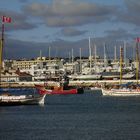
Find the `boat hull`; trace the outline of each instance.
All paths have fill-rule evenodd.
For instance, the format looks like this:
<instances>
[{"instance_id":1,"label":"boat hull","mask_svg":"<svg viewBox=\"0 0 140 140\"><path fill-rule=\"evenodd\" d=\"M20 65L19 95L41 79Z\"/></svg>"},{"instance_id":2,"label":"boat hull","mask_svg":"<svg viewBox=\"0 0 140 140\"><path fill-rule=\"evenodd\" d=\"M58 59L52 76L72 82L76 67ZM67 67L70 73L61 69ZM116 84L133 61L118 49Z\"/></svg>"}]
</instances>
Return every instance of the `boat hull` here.
<instances>
[{"instance_id":1,"label":"boat hull","mask_svg":"<svg viewBox=\"0 0 140 140\"><path fill-rule=\"evenodd\" d=\"M83 88L78 87L80 88L78 88L74 87L76 88L71 87L67 87L67 89L63 89L62 87L62 89L60 88L51 90L44 87L45 86L39 85L35 85L36 89L40 91L38 92L41 94L61 94L65 95L70 94L80 94L84 93L84 92Z\"/></svg>"},{"instance_id":2,"label":"boat hull","mask_svg":"<svg viewBox=\"0 0 140 140\"><path fill-rule=\"evenodd\" d=\"M36 97L32 96L23 96L25 97L19 96L12 96L14 95L10 96L5 96L1 95L0 98L0 105L8 106L13 105L39 105L37 104L43 105L45 101L45 96L47 95L40 95Z\"/></svg>"},{"instance_id":3,"label":"boat hull","mask_svg":"<svg viewBox=\"0 0 140 140\"><path fill-rule=\"evenodd\" d=\"M101 79L102 74L101 76L101 74L95 74L91 75L80 75L75 77L75 79L80 80L97 80Z\"/></svg>"},{"instance_id":4,"label":"boat hull","mask_svg":"<svg viewBox=\"0 0 140 140\"><path fill-rule=\"evenodd\" d=\"M70 94L77 94L77 89L63 90L55 90L43 89L39 89L39 92L42 94L61 94L65 95Z\"/></svg>"},{"instance_id":5,"label":"boat hull","mask_svg":"<svg viewBox=\"0 0 140 140\"><path fill-rule=\"evenodd\" d=\"M112 90L102 89L102 95L107 96L140 96L140 91L136 90Z\"/></svg>"}]
</instances>

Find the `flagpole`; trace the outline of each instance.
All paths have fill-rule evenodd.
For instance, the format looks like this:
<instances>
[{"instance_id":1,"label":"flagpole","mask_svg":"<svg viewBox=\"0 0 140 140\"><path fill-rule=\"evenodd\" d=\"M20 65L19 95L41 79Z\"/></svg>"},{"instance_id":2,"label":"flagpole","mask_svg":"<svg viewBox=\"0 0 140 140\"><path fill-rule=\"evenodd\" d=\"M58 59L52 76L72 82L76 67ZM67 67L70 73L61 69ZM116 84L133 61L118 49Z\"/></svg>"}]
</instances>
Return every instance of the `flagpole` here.
<instances>
[{"instance_id":1,"label":"flagpole","mask_svg":"<svg viewBox=\"0 0 140 140\"><path fill-rule=\"evenodd\" d=\"M2 22L2 43L1 48L2 46L1 52L2 50L1 55L1 66L0 66L2 70L2 62L3 54L4 42L4 33L5 29L4 22Z\"/></svg>"},{"instance_id":2,"label":"flagpole","mask_svg":"<svg viewBox=\"0 0 140 140\"><path fill-rule=\"evenodd\" d=\"M0 62L1 60L0 65L0 86L1 84L1 78L2 66L3 56L4 42L4 36L5 28L4 23L11 23L11 17L2 16L2 32L0 46Z\"/></svg>"},{"instance_id":3,"label":"flagpole","mask_svg":"<svg viewBox=\"0 0 140 140\"><path fill-rule=\"evenodd\" d=\"M4 40L4 24L2 20L2 33L0 43L0 88L1 86L1 80L2 66L2 62L3 54Z\"/></svg>"}]
</instances>

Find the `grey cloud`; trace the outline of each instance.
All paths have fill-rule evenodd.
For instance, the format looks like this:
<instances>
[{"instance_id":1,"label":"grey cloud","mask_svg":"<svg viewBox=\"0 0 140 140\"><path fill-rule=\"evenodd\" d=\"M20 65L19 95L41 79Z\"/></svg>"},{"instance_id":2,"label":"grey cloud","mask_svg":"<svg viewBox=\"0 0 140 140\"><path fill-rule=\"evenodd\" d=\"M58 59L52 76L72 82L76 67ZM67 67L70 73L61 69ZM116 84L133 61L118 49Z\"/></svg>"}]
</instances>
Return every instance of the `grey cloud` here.
<instances>
[{"instance_id":1,"label":"grey cloud","mask_svg":"<svg viewBox=\"0 0 140 140\"><path fill-rule=\"evenodd\" d=\"M118 18L119 20L127 23L131 23L136 25L139 26L140 24L140 20L139 16L140 10L140 1L138 0L123 0L125 1L126 11L124 12L120 11L119 15L118 13Z\"/></svg>"},{"instance_id":2,"label":"grey cloud","mask_svg":"<svg viewBox=\"0 0 140 140\"><path fill-rule=\"evenodd\" d=\"M24 3L28 2L28 0L18 0L19 2Z\"/></svg>"},{"instance_id":3,"label":"grey cloud","mask_svg":"<svg viewBox=\"0 0 140 140\"><path fill-rule=\"evenodd\" d=\"M84 31L78 30L74 28L65 28L61 30L61 33L65 36L77 36L85 34L87 31Z\"/></svg>"},{"instance_id":4,"label":"grey cloud","mask_svg":"<svg viewBox=\"0 0 140 140\"><path fill-rule=\"evenodd\" d=\"M24 8L24 12L29 14L30 15L36 16L42 18L43 21L44 19L44 23L49 26L57 26L55 27L64 26L73 26L86 24L90 23L95 22L95 23L100 22L107 20L109 20L111 14L112 15L117 9L117 7L113 6L100 5L92 3L84 2L78 2L71 0L70 1L66 0L67 1L62 0L56 1L58 0L53 0L51 4L32 3L32 4L25 7Z\"/></svg>"},{"instance_id":5,"label":"grey cloud","mask_svg":"<svg viewBox=\"0 0 140 140\"><path fill-rule=\"evenodd\" d=\"M105 31L106 35L107 34L106 38L109 38L111 40L130 40L134 39L137 35L129 32L123 29L119 28L120 29L116 30Z\"/></svg>"},{"instance_id":6,"label":"grey cloud","mask_svg":"<svg viewBox=\"0 0 140 140\"><path fill-rule=\"evenodd\" d=\"M82 25L87 23L88 21L88 23L92 21L92 18L84 17L50 17L48 18L47 18L45 22L48 26L57 27L74 26L77 25Z\"/></svg>"}]
</instances>

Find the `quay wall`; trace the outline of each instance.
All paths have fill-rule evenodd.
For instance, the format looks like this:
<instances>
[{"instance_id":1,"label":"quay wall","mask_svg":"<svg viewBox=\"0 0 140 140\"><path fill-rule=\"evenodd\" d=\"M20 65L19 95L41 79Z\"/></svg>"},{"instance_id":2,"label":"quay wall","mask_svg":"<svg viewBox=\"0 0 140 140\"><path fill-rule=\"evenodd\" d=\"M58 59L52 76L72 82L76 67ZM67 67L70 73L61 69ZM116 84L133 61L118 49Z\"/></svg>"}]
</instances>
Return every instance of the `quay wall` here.
<instances>
[{"instance_id":1,"label":"quay wall","mask_svg":"<svg viewBox=\"0 0 140 140\"><path fill-rule=\"evenodd\" d=\"M0 85L0 87L6 87L4 88L8 87L12 87L16 88L17 86L17 88L21 87L28 88L32 88L36 85L34 84L39 84L44 85L46 83L49 85L47 86L53 86L57 85L58 82L53 82L51 81L45 82L41 81L37 82L39 81L35 82L34 81L32 82L27 82L23 81L25 82L8 82L10 83L6 82L2 82ZM113 85L114 84L119 84L120 82L120 80L94 80L88 81L82 80L84 81L69 81L69 85L72 86L77 86L86 87L99 85L100 86L106 83L107 84ZM140 79L139 81L135 80L122 80L121 83L133 82L135 83L139 82L140 84Z\"/></svg>"}]
</instances>

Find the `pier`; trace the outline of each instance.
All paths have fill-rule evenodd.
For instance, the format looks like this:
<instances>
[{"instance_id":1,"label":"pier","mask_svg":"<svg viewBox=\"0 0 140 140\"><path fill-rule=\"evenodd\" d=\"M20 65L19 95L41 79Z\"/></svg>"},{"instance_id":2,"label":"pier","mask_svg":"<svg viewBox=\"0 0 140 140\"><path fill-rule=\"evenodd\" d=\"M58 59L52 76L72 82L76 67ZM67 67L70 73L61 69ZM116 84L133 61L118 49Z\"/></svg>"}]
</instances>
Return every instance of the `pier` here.
<instances>
[{"instance_id":1,"label":"pier","mask_svg":"<svg viewBox=\"0 0 140 140\"><path fill-rule=\"evenodd\" d=\"M9 87L16 88L21 88L19 87L28 88L34 88L34 85L37 84L44 85L46 82L48 86L54 86L59 82L51 81L46 81L48 82L41 81L37 81L29 82L25 81L23 82L2 82L0 86L0 87L9 88ZM97 85L101 86L102 85L106 83L107 84L113 85L114 84L119 84L120 82L120 80L93 80L89 81L91 80L87 81L82 80L80 81L69 81L69 85L72 86L88 87L92 87L93 85L93 87ZM138 82L139 84L140 80L139 81L135 80L123 80L121 81L122 85L124 83L132 82L136 83Z\"/></svg>"}]
</instances>

